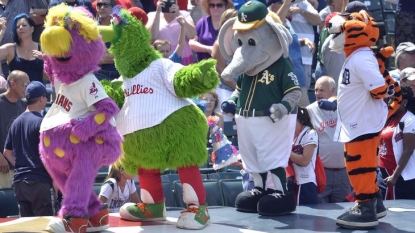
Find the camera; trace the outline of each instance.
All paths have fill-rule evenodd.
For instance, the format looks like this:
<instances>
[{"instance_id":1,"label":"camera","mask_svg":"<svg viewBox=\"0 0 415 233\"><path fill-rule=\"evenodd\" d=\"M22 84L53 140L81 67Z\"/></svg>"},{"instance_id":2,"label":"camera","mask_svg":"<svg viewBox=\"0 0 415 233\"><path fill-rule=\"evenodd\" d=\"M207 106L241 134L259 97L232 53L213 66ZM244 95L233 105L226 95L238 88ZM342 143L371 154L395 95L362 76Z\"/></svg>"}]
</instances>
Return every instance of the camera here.
<instances>
[{"instance_id":1,"label":"camera","mask_svg":"<svg viewBox=\"0 0 415 233\"><path fill-rule=\"evenodd\" d=\"M171 12L169 11L170 7L174 4L176 4L176 0L164 0L165 4L166 5L162 8L162 12L167 13L174 13L176 12Z\"/></svg>"}]
</instances>

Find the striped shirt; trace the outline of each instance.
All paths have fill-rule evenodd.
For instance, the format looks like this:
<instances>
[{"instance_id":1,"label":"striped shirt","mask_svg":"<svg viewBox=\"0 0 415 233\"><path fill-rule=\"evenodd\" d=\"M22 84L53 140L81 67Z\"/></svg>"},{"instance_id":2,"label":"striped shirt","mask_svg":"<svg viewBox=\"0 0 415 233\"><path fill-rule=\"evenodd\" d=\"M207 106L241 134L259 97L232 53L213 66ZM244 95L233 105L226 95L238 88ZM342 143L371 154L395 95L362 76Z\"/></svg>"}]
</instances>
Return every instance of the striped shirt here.
<instances>
[{"instance_id":1,"label":"striped shirt","mask_svg":"<svg viewBox=\"0 0 415 233\"><path fill-rule=\"evenodd\" d=\"M175 63L168 59L161 58L154 61L143 71L131 79L120 77L119 80L123 81L123 86L125 98L124 106L122 108L116 118L117 127L121 134L124 135L135 132L135 131L148 128L160 124L163 120L176 111L181 108L192 104L191 100L177 97L175 93L173 80L177 71L181 69L183 65Z\"/></svg>"}]
</instances>

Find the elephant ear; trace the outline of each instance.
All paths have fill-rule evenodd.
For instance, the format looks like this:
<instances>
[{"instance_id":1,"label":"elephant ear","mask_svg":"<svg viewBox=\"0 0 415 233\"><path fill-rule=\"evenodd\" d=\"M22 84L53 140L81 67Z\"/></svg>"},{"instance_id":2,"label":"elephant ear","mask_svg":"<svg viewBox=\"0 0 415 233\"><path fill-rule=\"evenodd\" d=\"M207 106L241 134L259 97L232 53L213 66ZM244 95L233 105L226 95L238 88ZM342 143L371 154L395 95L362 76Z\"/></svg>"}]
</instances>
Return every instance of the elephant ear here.
<instances>
[{"instance_id":1,"label":"elephant ear","mask_svg":"<svg viewBox=\"0 0 415 233\"><path fill-rule=\"evenodd\" d=\"M293 40L291 35L288 29L282 24L280 19L279 18L275 13L271 12L266 16L265 20L271 27L277 36L283 53L283 55L285 58L289 56L288 48L292 41Z\"/></svg>"},{"instance_id":2,"label":"elephant ear","mask_svg":"<svg viewBox=\"0 0 415 233\"><path fill-rule=\"evenodd\" d=\"M233 24L237 18L237 16L226 21L221 28L219 32L218 38L219 48L222 55L225 59L226 60L231 60L233 56L234 53L239 46L238 45L234 39L234 35L235 31L232 28Z\"/></svg>"}]
</instances>

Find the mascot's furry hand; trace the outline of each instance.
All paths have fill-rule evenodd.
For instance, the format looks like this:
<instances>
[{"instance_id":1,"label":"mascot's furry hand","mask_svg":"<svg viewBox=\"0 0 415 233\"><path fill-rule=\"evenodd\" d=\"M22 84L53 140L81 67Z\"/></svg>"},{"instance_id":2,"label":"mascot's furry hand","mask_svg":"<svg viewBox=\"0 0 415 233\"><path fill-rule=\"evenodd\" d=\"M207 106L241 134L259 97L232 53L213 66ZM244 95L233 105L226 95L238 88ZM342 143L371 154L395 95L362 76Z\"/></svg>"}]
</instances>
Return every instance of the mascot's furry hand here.
<instances>
[{"instance_id":1,"label":"mascot's furry hand","mask_svg":"<svg viewBox=\"0 0 415 233\"><path fill-rule=\"evenodd\" d=\"M71 134L79 139L79 140L84 142L87 141L96 134L95 130L90 129L93 128L90 126L96 125L94 118L95 115L91 115L83 119L73 119L71 120L72 128Z\"/></svg>"},{"instance_id":2,"label":"mascot's furry hand","mask_svg":"<svg viewBox=\"0 0 415 233\"><path fill-rule=\"evenodd\" d=\"M287 109L283 104L279 103L277 104L273 104L269 109L269 116L273 122L279 121L281 119L286 115L288 114L288 110Z\"/></svg>"},{"instance_id":3,"label":"mascot's furry hand","mask_svg":"<svg viewBox=\"0 0 415 233\"><path fill-rule=\"evenodd\" d=\"M124 93L122 87L123 82L121 81L115 80L111 81L104 79L100 81L104 89L110 98L114 100L118 107L121 109L124 103L125 98Z\"/></svg>"},{"instance_id":4,"label":"mascot's furry hand","mask_svg":"<svg viewBox=\"0 0 415 233\"><path fill-rule=\"evenodd\" d=\"M215 69L216 64L216 60L212 59L207 59L201 61L198 63L186 66L179 70L175 75L174 79L174 83L175 91L177 96L183 98L187 98L202 94L206 92L215 88L219 84L219 80L218 75Z\"/></svg>"},{"instance_id":5,"label":"mascot's furry hand","mask_svg":"<svg viewBox=\"0 0 415 233\"><path fill-rule=\"evenodd\" d=\"M225 101L221 104L221 108L224 113L229 114L235 115L236 111L236 103L234 101L230 100L226 101Z\"/></svg>"}]
</instances>

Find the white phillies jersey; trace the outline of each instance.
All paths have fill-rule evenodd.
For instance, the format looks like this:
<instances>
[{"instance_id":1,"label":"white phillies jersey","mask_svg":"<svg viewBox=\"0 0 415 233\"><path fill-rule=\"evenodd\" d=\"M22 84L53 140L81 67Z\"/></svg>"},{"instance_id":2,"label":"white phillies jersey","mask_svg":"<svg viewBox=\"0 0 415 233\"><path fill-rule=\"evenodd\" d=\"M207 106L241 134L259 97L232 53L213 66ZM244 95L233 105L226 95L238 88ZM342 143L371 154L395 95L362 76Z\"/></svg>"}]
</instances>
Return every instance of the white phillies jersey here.
<instances>
[{"instance_id":1,"label":"white phillies jersey","mask_svg":"<svg viewBox=\"0 0 415 233\"><path fill-rule=\"evenodd\" d=\"M337 99L338 107L337 111L338 115L338 121L333 141L348 142L359 136L366 134L380 132L386 122L387 116L387 106L383 99L375 99L371 96L370 91L384 85L385 80L379 70L378 63L371 49L367 47L356 50L346 60L339 77L338 100Z\"/></svg>"},{"instance_id":2,"label":"white phillies jersey","mask_svg":"<svg viewBox=\"0 0 415 233\"><path fill-rule=\"evenodd\" d=\"M75 82L68 85L63 83L56 79L55 80L54 84L56 95L54 102L44 118L41 124L40 132L45 131L64 124L69 123L71 119L82 119L95 112L96 110L93 104L108 97L100 82L98 80L93 73L88 73L82 78ZM109 122L115 126L115 120L113 119Z\"/></svg>"},{"instance_id":3,"label":"white phillies jersey","mask_svg":"<svg viewBox=\"0 0 415 233\"><path fill-rule=\"evenodd\" d=\"M176 73L179 69L183 68L182 64L175 63L168 59L161 58L154 61L143 71L131 79L120 77L119 80L123 81L123 86L125 98L124 104L116 118L117 128L122 135L130 134L138 130L145 129L160 124L166 118L174 112L181 108L192 104L191 100L177 97L175 93L173 80Z\"/></svg>"}]
</instances>

